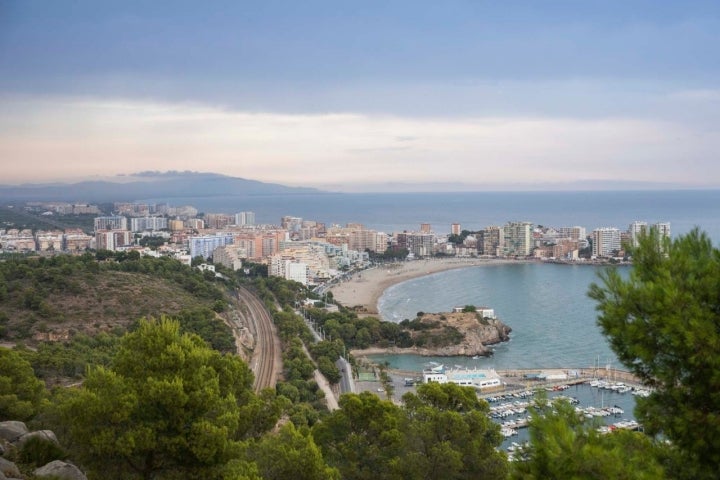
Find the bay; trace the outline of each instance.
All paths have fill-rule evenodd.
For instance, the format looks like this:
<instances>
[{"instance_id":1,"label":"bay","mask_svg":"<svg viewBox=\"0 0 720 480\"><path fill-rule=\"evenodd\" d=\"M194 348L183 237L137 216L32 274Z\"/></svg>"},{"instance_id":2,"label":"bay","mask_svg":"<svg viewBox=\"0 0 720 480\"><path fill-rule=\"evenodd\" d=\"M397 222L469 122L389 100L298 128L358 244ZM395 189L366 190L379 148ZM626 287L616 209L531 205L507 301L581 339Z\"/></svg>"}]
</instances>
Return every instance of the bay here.
<instances>
[{"instance_id":1,"label":"bay","mask_svg":"<svg viewBox=\"0 0 720 480\"><path fill-rule=\"evenodd\" d=\"M521 368L583 368L598 364L615 368L621 367L596 323L597 314L594 303L587 295L590 284L599 281L598 273L606 267L536 263L509 262L505 263L446 271L400 283L387 289L379 301L379 311L383 319L396 322L414 318L418 312L447 312L456 306L472 305L492 307L499 318L513 329L510 341L495 345L493 357L474 359L466 357L424 357L413 355L373 355L372 360L388 361L393 368L419 371L427 361L478 368L512 369ZM624 276L630 267L618 267Z\"/></svg>"}]
</instances>

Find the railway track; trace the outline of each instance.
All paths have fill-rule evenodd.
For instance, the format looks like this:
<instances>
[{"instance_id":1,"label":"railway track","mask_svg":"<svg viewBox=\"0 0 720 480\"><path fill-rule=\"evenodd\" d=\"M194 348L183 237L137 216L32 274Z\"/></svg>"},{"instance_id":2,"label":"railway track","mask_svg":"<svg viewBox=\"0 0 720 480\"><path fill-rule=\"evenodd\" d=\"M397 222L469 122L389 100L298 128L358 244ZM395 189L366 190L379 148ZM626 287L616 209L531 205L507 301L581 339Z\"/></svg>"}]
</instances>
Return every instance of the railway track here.
<instances>
[{"instance_id":1,"label":"railway track","mask_svg":"<svg viewBox=\"0 0 720 480\"><path fill-rule=\"evenodd\" d=\"M263 303L251 292L241 287L238 290L238 300L247 306L248 312L248 320L256 340L251 366L255 376L254 388L256 393L265 388L274 387L276 383L278 370L281 363L280 353L280 346L271 315Z\"/></svg>"}]
</instances>

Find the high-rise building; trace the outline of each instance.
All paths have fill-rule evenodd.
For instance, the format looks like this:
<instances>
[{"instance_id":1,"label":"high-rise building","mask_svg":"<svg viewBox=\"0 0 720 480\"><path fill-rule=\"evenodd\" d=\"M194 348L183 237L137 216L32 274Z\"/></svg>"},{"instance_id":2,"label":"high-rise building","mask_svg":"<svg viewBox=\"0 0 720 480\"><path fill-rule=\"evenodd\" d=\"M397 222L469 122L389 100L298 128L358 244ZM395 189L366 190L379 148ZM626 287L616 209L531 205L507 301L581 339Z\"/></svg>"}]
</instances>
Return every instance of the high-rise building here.
<instances>
[{"instance_id":1,"label":"high-rise building","mask_svg":"<svg viewBox=\"0 0 720 480\"><path fill-rule=\"evenodd\" d=\"M113 230L127 230L127 218L124 216L103 216L101 217L96 217L94 220L94 231Z\"/></svg>"},{"instance_id":2,"label":"high-rise building","mask_svg":"<svg viewBox=\"0 0 720 480\"><path fill-rule=\"evenodd\" d=\"M621 233L619 229L615 228L604 227L593 230L592 235L593 244L592 247L592 254L596 257L608 257L613 255L613 252L621 250Z\"/></svg>"},{"instance_id":3,"label":"high-rise building","mask_svg":"<svg viewBox=\"0 0 720 480\"><path fill-rule=\"evenodd\" d=\"M568 238L574 240L585 240L587 235L586 232L586 228L581 226L574 226L572 227L561 227L556 229L559 238Z\"/></svg>"},{"instance_id":4,"label":"high-rise building","mask_svg":"<svg viewBox=\"0 0 720 480\"><path fill-rule=\"evenodd\" d=\"M460 235L461 231L461 225L458 223L455 223L451 224L451 234L454 235Z\"/></svg>"},{"instance_id":5,"label":"high-rise building","mask_svg":"<svg viewBox=\"0 0 720 480\"><path fill-rule=\"evenodd\" d=\"M131 231L134 232L150 231L167 229L168 225L167 218L163 217L132 217L131 220Z\"/></svg>"},{"instance_id":6,"label":"high-rise building","mask_svg":"<svg viewBox=\"0 0 720 480\"><path fill-rule=\"evenodd\" d=\"M250 211L246 212L240 212L235 215L235 225L244 226L255 226L255 213Z\"/></svg>"},{"instance_id":7,"label":"high-rise building","mask_svg":"<svg viewBox=\"0 0 720 480\"><path fill-rule=\"evenodd\" d=\"M505 256L530 256L532 248L532 223L528 222L509 222L503 227L504 239L503 245L504 249L503 251Z\"/></svg>"},{"instance_id":8,"label":"high-rise building","mask_svg":"<svg viewBox=\"0 0 720 480\"><path fill-rule=\"evenodd\" d=\"M233 244L233 234L216 234L214 235L194 236L189 239L189 245L191 257L201 256L206 259L211 257L214 250L218 247Z\"/></svg>"},{"instance_id":9,"label":"high-rise building","mask_svg":"<svg viewBox=\"0 0 720 480\"><path fill-rule=\"evenodd\" d=\"M648 234L648 226L647 222L643 221L634 221L629 225L628 232L630 236L632 246L634 247L638 246L639 238L643 235Z\"/></svg>"},{"instance_id":10,"label":"high-rise building","mask_svg":"<svg viewBox=\"0 0 720 480\"><path fill-rule=\"evenodd\" d=\"M99 250L116 250L121 247L131 246L131 232L128 230L100 230L95 233L96 247Z\"/></svg>"},{"instance_id":11,"label":"high-rise building","mask_svg":"<svg viewBox=\"0 0 720 480\"><path fill-rule=\"evenodd\" d=\"M213 229L222 229L233 223L234 217L226 214L218 213L208 213L204 216L207 227Z\"/></svg>"},{"instance_id":12,"label":"high-rise building","mask_svg":"<svg viewBox=\"0 0 720 480\"><path fill-rule=\"evenodd\" d=\"M432 228L430 223L421 223L420 226L420 232L423 233L430 233L432 232Z\"/></svg>"},{"instance_id":13,"label":"high-rise building","mask_svg":"<svg viewBox=\"0 0 720 480\"><path fill-rule=\"evenodd\" d=\"M502 254L503 250L504 236L503 227L499 226L488 226L479 233L477 237L477 242L478 254L489 256L498 256Z\"/></svg>"}]
</instances>

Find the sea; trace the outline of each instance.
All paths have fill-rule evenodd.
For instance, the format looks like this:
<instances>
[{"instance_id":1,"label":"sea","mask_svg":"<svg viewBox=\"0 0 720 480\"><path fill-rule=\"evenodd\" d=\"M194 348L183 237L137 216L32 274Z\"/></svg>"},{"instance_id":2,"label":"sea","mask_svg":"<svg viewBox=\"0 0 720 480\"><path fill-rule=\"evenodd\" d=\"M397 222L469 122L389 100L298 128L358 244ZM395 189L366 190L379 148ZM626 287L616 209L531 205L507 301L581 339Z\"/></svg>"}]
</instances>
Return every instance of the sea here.
<instances>
[{"instance_id":1,"label":"sea","mask_svg":"<svg viewBox=\"0 0 720 480\"><path fill-rule=\"evenodd\" d=\"M683 190L643 191L515 192L383 193L350 194L328 193L319 194L215 197L180 197L172 199L142 199L149 204L167 202L174 206L192 205L204 212L231 213L254 210L258 223L279 224L281 216L288 215L330 224L362 223L368 228L389 233L406 230L418 230L421 223L430 223L436 234L448 234L452 223L459 223L462 229L474 230L511 221L526 221L545 226L584 226L588 232L600 227L615 227L625 230L633 221L670 222L672 237L684 234L696 227L705 232L717 247L720 237L720 190ZM384 320L395 321L414 317L418 311L442 312L468 304L487 306L494 309L497 316L513 329L510 341L496 346L492 357L473 360L465 357L437 359L407 355L384 356L378 359L405 370L419 370L429 360L471 367L504 369L521 368L579 368L597 365L608 368L622 368L597 326L595 305L587 295L590 284L601 281L599 275L604 267L590 266L507 262L499 265L466 268L433 274L396 285L387 290L379 301L379 310ZM619 267L624 276L630 267Z\"/></svg>"}]
</instances>

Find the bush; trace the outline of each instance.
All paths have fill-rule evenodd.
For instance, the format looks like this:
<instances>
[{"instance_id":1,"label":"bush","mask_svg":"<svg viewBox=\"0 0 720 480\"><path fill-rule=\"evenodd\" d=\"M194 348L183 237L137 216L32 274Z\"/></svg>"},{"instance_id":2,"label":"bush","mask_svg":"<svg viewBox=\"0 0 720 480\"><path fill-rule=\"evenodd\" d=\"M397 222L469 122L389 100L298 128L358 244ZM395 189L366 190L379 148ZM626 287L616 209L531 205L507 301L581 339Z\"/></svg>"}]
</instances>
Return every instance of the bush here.
<instances>
[{"instance_id":1,"label":"bush","mask_svg":"<svg viewBox=\"0 0 720 480\"><path fill-rule=\"evenodd\" d=\"M56 460L65 460L68 456L64 449L49 439L38 437L33 437L26 441L18 453L18 462L30 466L39 467L45 465L50 462Z\"/></svg>"}]
</instances>

